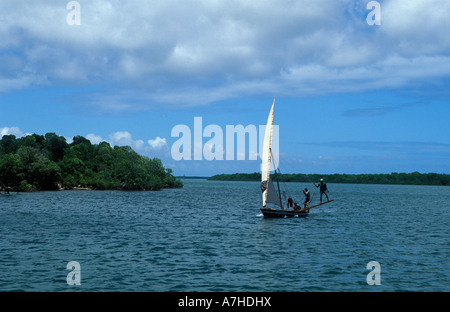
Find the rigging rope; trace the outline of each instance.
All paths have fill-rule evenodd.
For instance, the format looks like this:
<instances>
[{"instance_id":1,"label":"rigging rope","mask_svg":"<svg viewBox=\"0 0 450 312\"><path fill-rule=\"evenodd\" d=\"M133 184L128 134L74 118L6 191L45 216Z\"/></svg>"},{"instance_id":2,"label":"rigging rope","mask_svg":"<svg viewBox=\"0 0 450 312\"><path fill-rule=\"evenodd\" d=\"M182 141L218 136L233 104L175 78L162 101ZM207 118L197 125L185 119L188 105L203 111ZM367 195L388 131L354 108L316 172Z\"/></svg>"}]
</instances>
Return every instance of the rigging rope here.
<instances>
[{"instance_id":1,"label":"rigging rope","mask_svg":"<svg viewBox=\"0 0 450 312\"><path fill-rule=\"evenodd\" d=\"M285 201L287 202L289 197L290 198L291 198L295 204L297 202L293 196L291 196L291 194L289 191L287 185L286 187L286 182L282 181L278 181L281 182L283 190L282 194L280 194L280 196L283 195ZM275 173L278 169L278 173L281 175L282 174L280 168L279 170L279 165L276 169L274 157L272 153L272 152L271 148L270 151L271 154ZM286 196L287 193L287 198Z\"/></svg>"},{"instance_id":2,"label":"rigging rope","mask_svg":"<svg viewBox=\"0 0 450 312\"><path fill-rule=\"evenodd\" d=\"M283 191L281 195L283 195L285 201L287 202L288 200L288 198L293 198L292 199L294 203L303 203L303 201L296 201L289 191L287 185L285 181L278 181L281 182ZM275 161L271 150L270 148L270 152L271 154L274 167L274 171L277 171L278 169L278 173L281 175L282 174L280 168L279 170L279 165L275 170ZM312 192L310 200L307 204L311 203L314 197L314 196L317 192L318 191L316 187L315 188L314 192ZM287 194L287 198L286 196Z\"/></svg>"}]
</instances>

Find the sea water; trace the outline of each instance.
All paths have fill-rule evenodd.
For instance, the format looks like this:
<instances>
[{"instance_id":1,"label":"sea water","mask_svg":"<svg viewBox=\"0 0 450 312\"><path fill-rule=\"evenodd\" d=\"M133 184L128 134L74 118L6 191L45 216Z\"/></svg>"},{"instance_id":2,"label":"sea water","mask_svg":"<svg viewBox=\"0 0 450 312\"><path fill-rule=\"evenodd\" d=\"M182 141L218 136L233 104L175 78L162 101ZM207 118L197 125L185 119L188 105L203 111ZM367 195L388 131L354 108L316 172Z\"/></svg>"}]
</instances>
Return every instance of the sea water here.
<instances>
[{"instance_id":1,"label":"sea water","mask_svg":"<svg viewBox=\"0 0 450 312\"><path fill-rule=\"evenodd\" d=\"M183 189L170 189L154 192L88 191L61 191L0 195L0 291L49 291L230 292L323 292L450 291L450 228L449 217L450 187L377 185L329 184L330 197L334 202L311 210L308 218L265 219L260 212L261 194L259 182L229 182L185 179ZM303 200L302 189L308 186L314 193L313 203L320 201L318 192L311 183L283 183L282 188L300 204ZM374 261L379 264L378 284L370 285L368 276L374 272L368 264ZM73 273L73 267L66 267L69 262L79 263L78 284L70 283L68 276Z\"/></svg>"}]
</instances>

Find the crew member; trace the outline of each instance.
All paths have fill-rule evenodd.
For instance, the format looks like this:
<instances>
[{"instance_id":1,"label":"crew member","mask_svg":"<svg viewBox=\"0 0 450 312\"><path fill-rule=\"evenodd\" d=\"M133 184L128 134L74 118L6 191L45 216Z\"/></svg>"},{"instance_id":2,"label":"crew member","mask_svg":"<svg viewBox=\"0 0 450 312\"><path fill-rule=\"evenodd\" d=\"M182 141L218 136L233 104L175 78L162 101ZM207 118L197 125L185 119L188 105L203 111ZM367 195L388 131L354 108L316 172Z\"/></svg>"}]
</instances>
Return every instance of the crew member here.
<instances>
[{"instance_id":1,"label":"crew member","mask_svg":"<svg viewBox=\"0 0 450 312\"><path fill-rule=\"evenodd\" d=\"M324 193L328 201L329 201L328 194L327 196L327 191L328 191L326 183L323 182L325 181L321 178L319 181L319 183L317 186L314 182L314 186L316 187L320 187L320 201L322 204L322 197Z\"/></svg>"},{"instance_id":2,"label":"crew member","mask_svg":"<svg viewBox=\"0 0 450 312\"><path fill-rule=\"evenodd\" d=\"M304 208L309 208L309 203L311 199L311 196L309 191L306 187L303 191L304 195L305 195L305 199L303 205L304 203Z\"/></svg>"}]
</instances>

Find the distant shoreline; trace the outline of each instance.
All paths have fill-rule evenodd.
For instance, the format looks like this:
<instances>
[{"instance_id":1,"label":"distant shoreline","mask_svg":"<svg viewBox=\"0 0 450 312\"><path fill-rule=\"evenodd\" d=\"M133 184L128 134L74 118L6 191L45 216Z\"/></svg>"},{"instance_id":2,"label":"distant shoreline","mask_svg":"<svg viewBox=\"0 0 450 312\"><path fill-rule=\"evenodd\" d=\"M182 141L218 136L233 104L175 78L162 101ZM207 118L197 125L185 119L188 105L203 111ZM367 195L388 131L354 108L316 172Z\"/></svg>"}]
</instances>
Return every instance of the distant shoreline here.
<instances>
[{"instance_id":1,"label":"distant shoreline","mask_svg":"<svg viewBox=\"0 0 450 312\"><path fill-rule=\"evenodd\" d=\"M364 184L378 184L401 185L423 185L446 186L450 186L450 174L424 173L414 172L412 173L371 174L278 174L279 181L284 182L296 182L317 183L322 178L328 183ZM208 178L208 180L215 181L261 181L261 173L236 173L234 174L219 174Z\"/></svg>"}]
</instances>

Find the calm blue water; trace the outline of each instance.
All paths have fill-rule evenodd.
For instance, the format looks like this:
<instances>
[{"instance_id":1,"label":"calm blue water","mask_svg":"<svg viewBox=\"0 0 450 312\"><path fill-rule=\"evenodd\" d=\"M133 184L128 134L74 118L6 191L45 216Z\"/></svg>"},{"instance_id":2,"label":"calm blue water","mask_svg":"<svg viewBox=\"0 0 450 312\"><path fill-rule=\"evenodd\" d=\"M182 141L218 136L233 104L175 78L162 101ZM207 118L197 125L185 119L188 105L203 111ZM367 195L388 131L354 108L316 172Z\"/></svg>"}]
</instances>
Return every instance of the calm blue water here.
<instances>
[{"instance_id":1,"label":"calm blue water","mask_svg":"<svg viewBox=\"0 0 450 312\"><path fill-rule=\"evenodd\" d=\"M268 292L289 291L362 291L450 291L450 228L449 217L450 187L365 185L330 184L330 195L336 202L311 211L307 218L281 219L264 219L259 211L261 198L259 183L245 182L215 182L203 180L185 180L185 188L150 192L70 191L33 193L0 196L0 291L261 291ZM65 267L69 261L78 261L81 267L81 286L69 286L65 280L69 272ZM378 261L381 267L381 286L368 286L366 279L370 271L366 267L370 261ZM290 183L283 186L292 194L299 194L301 189L312 184ZM317 191L313 200L318 200Z\"/></svg>"}]
</instances>

